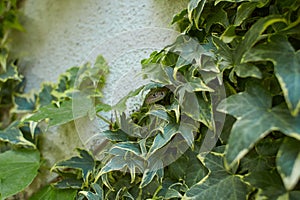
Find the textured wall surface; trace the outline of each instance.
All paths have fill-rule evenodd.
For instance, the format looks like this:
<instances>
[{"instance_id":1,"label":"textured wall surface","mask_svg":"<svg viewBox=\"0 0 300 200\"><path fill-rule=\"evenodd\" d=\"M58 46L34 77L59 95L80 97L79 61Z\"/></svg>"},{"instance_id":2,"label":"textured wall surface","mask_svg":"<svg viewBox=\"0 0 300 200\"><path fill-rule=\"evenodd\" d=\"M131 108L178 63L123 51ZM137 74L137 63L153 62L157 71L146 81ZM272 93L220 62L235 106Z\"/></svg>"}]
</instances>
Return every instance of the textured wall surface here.
<instances>
[{"instance_id":1,"label":"textured wall surface","mask_svg":"<svg viewBox=\"0 0 300 200\"><path fill-rule=\"evenodd\" d=\"M110 66L110 74L107 78L107 84L104 90L106 104L112 102L124 95L142 81L136 75L140 68L140 60L149 56L150 52L161 49L172 42L177 33L171 25L172 16L187 6L187 0L63 0L26 0L23 8L24 18L23 23L26 29L26 33L16 33L17 42L13 48L16 55L20 58L22 69L27 80L26 91L34 89L38 90L42 81L55 82L60 74L70 67L82 64L87 61L93 62L97 55L103 54ZM76 132L69 128L55 128L49 130L43 143L44 155L51 164L65 156L74 153L74 148L80 146L81 142ZM91 124L87 123L83 124L77 123L77 132L89 133L80 138L85 142L103 125L97 123ZM68 132L63 134L60 132Z\"/></svg>"},{"instance_id":2,"label":"textured wall surface","mask_svg":"<svg viewBox=\"0 0 300 200\"><path fill-rule=\"evenodd\" d=\"M80 64L86 59L94 48L99 48L99 45L104 42L108 45L107 40L111 40L123 33L147 27L172 28L170 24L173 15L186 6L186 1L179 0L83 0L26 0L23 11L25 16L24 24L27 32L20 34L16 51L23 56L22 64L26 67L27 86L27 90L39 87L41 82L45 80L50 81L56 81L59 74L63 72L69 67ZM141 34L142 40L147 39L148 35Z\"/></svg>"}]
</instances>

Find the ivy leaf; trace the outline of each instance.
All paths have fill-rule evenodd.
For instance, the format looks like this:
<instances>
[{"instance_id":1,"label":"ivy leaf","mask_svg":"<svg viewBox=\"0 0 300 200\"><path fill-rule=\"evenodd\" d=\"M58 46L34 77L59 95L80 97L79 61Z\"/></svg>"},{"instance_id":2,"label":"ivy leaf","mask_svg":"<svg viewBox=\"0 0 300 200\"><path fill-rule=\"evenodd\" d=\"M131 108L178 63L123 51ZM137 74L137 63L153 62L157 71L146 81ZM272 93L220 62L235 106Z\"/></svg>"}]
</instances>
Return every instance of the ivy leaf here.
<instances>
[{"instance_id":1,"label":"ivy leaf","mask_svg":"<svg viewBox=\"0 0 300 200\"><path fill-rule=\"evenodd\" d=\"M191 23L195 23L195 26L198 28L196 29L201 29L198 27L199 21L199 19L203 10L204 6L206 2L206 0L190 0L190 1L188 5L188 17Z\"/></svg>"},{"instance_id":2,"label":"ivy leaf","mask_svg":"<svg viewBox=\"0 0 300 200\"><path fill-rule=\"evenodd\" d=\"M276 162L277 160L277 168L280 174L284 184L287 190L291 190L295 187L298 182L300 178L300 144L299 140L294 139L292 138L286 137L281 146L278 152Z\"/></svg>"},{"instance_id":3,"label":"ivy leaf","mask_svg":"<svg viewBox=\"0 0 300 200\"><path fill-rule=\"evenodd\" d=\"M219 51L215 52L219 55L219 62L223 70L233 68L230 78L231 82L237 82L233 76L233 72L236 72L238 76L243 77L250 77L261 78L262 76L260 71L257 67L252 64L246 63L242 58L247 51L258 41L261 40L260 35L271 25L278 22L282 22L286 23L286 20L280 16L272 15L259 19L247 32L243 37L241 43L240 41L236 47L232 49L217 37L213 37L213 41Z\"/></svg>"},{"instance_id":4,"label":"ivy leaf","mask_svg":"<svg viewBox=\"0 0 300 200\"><path fill-rule=\"evenodd\" d=\"M206 30L209 31L212 25L215 24L219 24L223 26L224 28L228 27L229 23L228 16L227 17L227 12L223 9L225 5L225 4L222 5L220 4L210 8L212 9L208 12L210 13L206 18L207 22L206 23Z\"/></svg>"},{"instance_id":5,"label":"ivy leaf","mask_svg":"<svg viewBox=\"0 0 300 200\"><path fill-rule=\"evenodd\" d=\"M1 67L0 69L4 71L8 70L7 69L7 64L8 52L6 48L0 48L0 67ZM1 32L0 34L1 36Z\"/></svg>"},{"instance_id":6,"label":"ivy leaf","mask_svg":"<svg viewBox=\"0 0 300 200\"><path fill-rule=\"evenodd\" d=\"M197 157L196 157L194 152L190 152L190 153L186 155L189 155L187 164L186 177L186 182L187 186L191 187L196 184L200 181L206 176L207 176L208 172L207 168L203 165Z\"/></svg>"},{"instance_id":7,"label":"ivy leaf","mask_svg":"<svg viewBox=\"0 0 300 200\"><path fill-rule=\"evenodd\" d=\"M144 160L141 156L142 153L140 149L140 145L138 143L134 142L119 142L121 143L114 144L108 153L113 156L105 165L101 170L97 176L99 177L109 172L119 170L129 170L131 177L131 182L135 181L136 171L137 168L139 172L144 172Z\"/></svg>"},{"instance_id":8,"label":"ivy leaf","mask_svg":"<svg viewBox=\"0 0 300 200\"><path fill-rule=\"evenodd\" d=\"M217 109L222 112L232 115L237 119L232 128L226 151L226 159L229 165L235 163L243 157L254 145L257 141L266 136L269 132L277 130L282 132L287 135L300 140L300 117L295 118L291 116L287 109L284 105L279 105L273 108L271 107L272 103L272 97L266 90L254 82L248 82L246 86L246 91L231 96L224 100L219 104Z\"/></svg>"},{"instance_id":9,"label":"ivy leaf","mask_svg":"<svg viewBox=\"0 0 300 200\"><path fill-rule=\"evenodd\" d=\"M142 188L143 188L149 184L153 179L155 176L156 175L160 181L161 183L163 176L163 168L164 168L162 160L154 156L148 159L148 166L143 173L143 176L139 187Z\"/></svg>"},{"instance_id":10,"label":"ivy leaf","mask_svg":"<svg viewBox=\"0 0 300 200\"><path fill-rule=\"evenodd\" d=\"M103 137L111 141L117 142L116 141L124 142L129 140L128 134L123 131L119 129L116 131L107 130L100 133L101 137Z\"/></svg>"},{"instance_id":11,"label":"ivy leaf","mask_svg":"<svg viewBox=\"0 0 300 200\"><path fill-rule=\"evenodd\" d=\"M24 138L22 133L18 127L18 123L16 122L11 124L10 125L10 126L3 130L0 130L0 141L7 142L11 144L16 145L24 146L36 148L35 145Z\"/></svg>"},{"instance_id":12,"label":"ivy leaf","mask_svg":"<svg viewBox=\"0 0 300 200\"><path fill-rule=\"evenodd\" d=\"M229 48L229 46L223 42L223 41L216 37L213 37L213 41L216 46L217 49L218 61L221 66L219 67L223 70L233 68L233 69L231 73L230 79L233 83L237 81L232 77L233 72L234 72L240 77L250 77L261 78L262 76L260 71L255 65L247 63L240 63L240 61L235 61L235 56L234 49Z\"/></svg>"},{"instance_id":13,"label":"ivy leaf","mask_svg":"<svg viewBox=\"0 0 300 200\"><path fill-rule=\"evenodd\" d=\"M209 199L216 200L220 199L221 196L223 200L224 199L236 199L234 200L246 199L247 195L249 191L246 183L242 181L241 177L239 175L229 174L223 165L224 161L224 154L222 153L223 147L220 147L209 153L205 158L204 161L205 166L209 169L209 174L201 181L190 188L185 194L183 198L185 200L194 199L201 200L205 200Z\"/></svg>"},{"instance_id":14,"label":"ivy leaf","mask_svg":"<svg viewBox=\"0 0 300 200\"><path fill-rule=\"evenodd\" d=\"M204 165L203 165L197 157L197 154L191 150L187 150L183 155L170 165L168 167L168 173L170 173L171 177L179 181L180 180L185 180L186 186L191 187L196 184L200 181L206 176L208 172Z\"/></svg>"},{"instance_id":15,"label":"ivy leaf","mask_svg":"<svg viewBox=\"0 0 300 200\"><path fill-rule=\"evenodd\" d=\"M92 183L91 186L91 188L96 192L94 193L90 191L80 191L79 194L81 196L83 196L89 200L103 200L104 198L104 192L102 188L97 184L96 183Z\"/></svg>"},{"instance_id":16,"label":"ivy leaf","mask_svg":"<svg viewBox=\"0 0 300 200\"><path fill-rule=\"evenodd\" d=\"M38 102L40 106L41 107L51 104L52 101L55 100L55 99L52 94L51 94L54 89L54 88L53 84L49 84L45 83L42 86L42 88L39 93L38 96Z\"/></svg>"},{"instance_id":17,"label":"ivy leaf","mask_svg":"<svg viewBox=\"0 0 300 200\"><path fill-rule=\"evenodd\" d=\"M240 42L235 50L234 57L233 61L234 65L241 63L243 55L249 50L249 48L253 46L256 42L260 40L260 35L271 25L280 22L286 23L286 19L280 16L276 15L269 15L269 16L262 18L261 18L254 24L251 27L244 36L242 41Z\"/></svg>"},{"instance_id":18,"label":"ivy leaf","mask_svg":"<svg viewBox=\"0 0 300 200\"><path fill-rule=\"evenodd\" d=\"M177 61L176 64L174 71L176 72L182 67L191 64L196 61L200 60L203 55L210 56L212 56L212 53L207 50L204 45L200 45L197 39L184 35L180 35L176 40L176 42L173 48L171 48L172 51L177 52L180 56Z\"/></svg>"},{"instance_id":19,"label":"ivy leaf","mask_svg":"<svg viewBox=\"0 0 300 200\"><path fill-rule=\"evenodd\" d=\"M282 142L282 139L278 139L274 140L274 139L270 137L266 137L258 142L252 150L242 159L240 163L240 167L242 172L255 173L261 171L266 171L271 169L274 168L275 164L275 158L279 148Z\"/></svg>"},{"instance_id":20,"label":"ivy leaf","mask_svg":"<svg viewBox=\"0 0 300 200\"><path fill-rule=\"evenodd\" d=\"M177 187L182 185L182 183L176 183L172 185L171 185L168 189L165 195L166 200L167 199L170 199L175 198L180 199L182 198L182 194L175 188L173 187Z\"/></svg>"},{"instance_id":21,"label":"ivy leaf","mask_svg":"<svg viewBox=\"0 0 300 200\"><path fill-rule=\"evenodd\" d=\"M25 113L32 112L36 109L37 95L33 93L31 94L15 94L13 97L14 107L12 111L12 112L19 113Z\"/></svg>"},{"instance_id":22,"label":"ivy leaf","mask_svg":"<svg viewBox=\"0 0 300 200\"><path fill-rule=\"evenodd\" d=\"M216 0L215 3L215 5L219 3L220 2L230 2L234 3L245 2L250 2L248 1L252 2L256 2L260 4L260 7L264 6L265 4L269 2L269 0Z\"/></svg>"},{"instance_id":23,"label":"ivy leaf","mask_svg":"<svg viewBox=\"0 0 300 200\"><path fill-rule=\"evenodd\" d=\"M175 136L178 132L185 140L185 141L189 146L193 144L194 138L194 132L197 131L198 127L196 122L188 119L184 120L183 120L178 124L174 123L170 123L165 126L162 130L162 132L156 135L148 153L150 155L154 153L163 147L169 142L172 140L173 136Z\"/></svg>"},{"instance_id":24,"label":"ivy leaf","mask_svg":"<svg viewBox=\"0 0 300 200\"><path fill-rule=\"evenodd\" d=\"M243 3L237 8L237 12L234 23L234 26L240 26L243 22L244 20L248 18L257 6L257 2L245 2Z\"/></svg>"},{"instance_id":25,"label":"ivy leaf","mask_svg":"<svg viewBox=\"0 0 300 200\"><path fill-rule=\"evenodd\" d=\"M187 9L182 10L180 13L179 13L173 16L173 18L171 24L173 24L180 21L184 19L184 18L187 14Z\"/></svg>"},{"instance_id":26,"label":"ivy leaf","mask_svg":"<svg viewBox=\"0 0 300 200\"><path fill-rule=\"evenodd\" d=\"M94 109L93 107L92 100L88 98L84 95L81 97L76 98L76 105L73 105L73 100L68 100L61 103L59 107L55 104L51 104L40 108L38 111L24 121L30 121L39 122L43 120L48 119L50 120L48 124L49 127L54 126L61 125L79 118L88 115Z\"/></svg>"},{"instance_id":27,"label":"ivy leaf","mask_svg":"<svg viewBox=\"0 0 300 200\"><path fill-rule=\"evenodd\" d=\"M300 191L299 190L297 191L290 191L278 197L277 200L298 200L300 195Z\"/></svg>"},{"instance_id":28,"label":"ivy leaf","mask_svg":"<svg viewBox=\"0 0 300 200\"><path fill-rule=\"evenodd\" d=\"M276 199L281 195L287 192L284 187L281 179L279 174L278 174L276 170L267 170L263 171L256 171L255 173L251 173L243 179L249 183L253 186L257 188L261 189L261 196L265 196L269 198L270 199Z\"/></svg>"},{"instance_id":29,"label":"ivy leaf","mask_svg":"<svg viewBox=\"0 0 300 200\"><path fill-rule=\"evenodd\" d=\"M8 80L13 80L22 81L22 76L21 78L18 72L17 67L14 65L10 64L7 68L5 72L0 74L0 82L6 82Z\"/></svg>"},{"instance_id":30,"label":"ivy leaf","mask_svg":"<svg viewBox=\"0 0 300 200\"><path fill-rule=\"evenodd\" d=\"M40 156L38 150L27 150L23 149L21 150L7 151L0 154L0 197L4 199L25 189L33 180L37 176L40 163Z\"/></svg>"},{"instance_id":31,"label":"ivy leaf","mask_svg":"<svg viewBox=\"0 0 300 200\"><path fill-rule=\"evenodd\" d=\"M95 161L93 157L90 153L85 150L81 149L77 149L77 150L80 155L78 156L73 157L67 160L56 163L53 168L54 170L68 168L78 169L82 172L82 176L85 182L87 182L90 174L94 171L95 165Z\"/></svg>"},{"instance_id":32,"label":"ivy leaf","mask_svg":"<svg viewBox=\"0 0 300 200\"><path fill-rule=\"evenodd\" d=\"M276 76L280 84L282 89L288 106L293 116L297 116L299 112L300 108L300 49L296 53L292 46L284 36L276 35L271 37L267 43L258 45L247 52L244 59L246 61L269 61L273 62Z\"/></svg>"},{"instance_id":33,"label":"ivy leaf","mask_svg":"<svg viewBox=\"0 0 300 200\"><path fill-rule=\"evenodd\" d=\"M29 200L52 200L57 199L72 200L76 197L77 191L78 190L70 189L61 189L53 188L55 187L49 185L40 190L31 197L30 196Z\"/></svg>"},{"instance_id":34,"label":"ivy leaf","mask_svg":"<svg viewBox=\"0 0 300 200\"><path fill-rule=\"evenodd\" d=\"M63 189L81 189L83 186L83 179L78 177L78 174L74 173L62 172L61 171L59 172L62 178L64 179L60 180L54 184L52 185L55 186L56 188Z\"/></svg>"}]
</instances>

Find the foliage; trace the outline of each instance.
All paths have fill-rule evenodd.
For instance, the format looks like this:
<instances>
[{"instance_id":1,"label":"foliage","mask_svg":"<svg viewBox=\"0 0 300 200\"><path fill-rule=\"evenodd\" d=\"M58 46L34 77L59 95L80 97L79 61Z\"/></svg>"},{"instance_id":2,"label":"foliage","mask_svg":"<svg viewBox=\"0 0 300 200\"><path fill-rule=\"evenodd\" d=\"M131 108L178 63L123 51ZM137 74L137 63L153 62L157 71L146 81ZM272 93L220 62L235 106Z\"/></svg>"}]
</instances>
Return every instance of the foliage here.
<instances>
[{"instance_id":1,"label":"foliage","mask_svg":"<svg viewBox=\"0 0 300 200\"><path fill-rule=\"evenodd\" d=\"M11 0L0 0L0 34L1 38L0 49L0 112L1 116L0 129L0 158L1 162L0 185L0 199L6 198L24 190L33 180L38 174L38 170L42 162L38 147L38 140L42 130L36 125L41 119L48 118L50 126L55 125L63 124L85 115L92 109L86 110L92 101L96 103L101 95L100 89L104 85L105 79L108 69L104 60L100 55L97 59L93 67L88 62L82 66L70 68L67 72L61 75L57 84L48 83L44 83L39 92L32 92L28 94L23 94L24 83L23 76L18 72L17 61L9 53L9 45L11 41L10 32L14 29L20 31L24 31L18 20L18 7L21 1ZM48 195L51 200L57 195L63 196L67 194L76 194L74 191L64 193L56 190L47 189L43 195ZM73 115L72 110L73 99L84 103L78 111L78 115ZM83 92L86 99L80 99ZM39 110L34 116L31 116L33 112ZM91 93L93 96L86 95ZM61 114L65 112L65 115Z\"/></svg>"},{"instance_id":2,"label":"foliage","mask_svg":"<svg viewBox=\"0 0 300 200\"><path fill-rule=\"evenodd\" d=\"M149 58L142 60L143 75L153 81L131 92L115 105L105 105L99 100L107 67L102 57L98 58L93 68L88 64L78 68L72 68L61 76L58 84L44 84L40 92L29 95L15 95L14 100L14 113L35 112L20 123L13 124L0 132L0 138L3 142L22 147L35 148L34 138L38 135L34 129L36 123L46 120L50 126L60 125L84 116L105 118L99 115L100 111L112 109L116 112L115 121L110 122L110 129L100 133L106 140L103 145L109 144L106 151L102 152L102 159L96 159L88 150L78 149L79 155L56 163L52 169L59 177L56 182L35 194L31 199L39 199L42 195L49 199L58 198L73 198L77 190L76 199L247 199L299 199L300 190L300 172L299 168L300 158L300 53L300 0L286 0L190 0L188 7L173 18L173 23L177 23L182 32L174 43L157 52L153 52ZM124 113L126 102L130 97L146 93L141 107L129 116ZM21 127L26 125L33 138L28 142ZM205 145L213 141L214 148ZM75 112L72 106L76 100L77 104ZM223 96L223 89L225 89L227 97ZM207 141L208 137L216 140ZM14 67L10 73L14 73Z\"/></svg>"}]
</instances>

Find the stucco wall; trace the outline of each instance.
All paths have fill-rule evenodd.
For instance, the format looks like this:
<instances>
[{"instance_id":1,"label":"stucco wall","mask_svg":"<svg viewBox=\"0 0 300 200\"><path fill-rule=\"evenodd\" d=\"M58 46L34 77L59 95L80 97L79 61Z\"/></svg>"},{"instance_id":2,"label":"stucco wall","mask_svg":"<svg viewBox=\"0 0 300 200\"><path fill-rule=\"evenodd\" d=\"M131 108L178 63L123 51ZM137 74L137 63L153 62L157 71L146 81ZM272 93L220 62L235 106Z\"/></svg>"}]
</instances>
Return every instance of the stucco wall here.
<instances>
[{"instance_id":1,"label":"stucco wall","mask_svg":"<svg viewBox=\"0 0 300 200\"><path fill-rule=\"evenodd\" d=\"M23 23L27 32L18 35L18 40L16 50L23 57L22 64L26 69L25 74L27 78L27 90L39 87L42 81L56 81L59 74L63 72L68 68L72 66L81 64L87 57L94 48L98 48L101 43L105 42L122 33L148 27L172 28L170 24L173 15L186 6L186 0L93 0L26 0L23 7L24 19ZM148 35L141 35L142 39L147 39Z\"/></svg>"}]
</instances>

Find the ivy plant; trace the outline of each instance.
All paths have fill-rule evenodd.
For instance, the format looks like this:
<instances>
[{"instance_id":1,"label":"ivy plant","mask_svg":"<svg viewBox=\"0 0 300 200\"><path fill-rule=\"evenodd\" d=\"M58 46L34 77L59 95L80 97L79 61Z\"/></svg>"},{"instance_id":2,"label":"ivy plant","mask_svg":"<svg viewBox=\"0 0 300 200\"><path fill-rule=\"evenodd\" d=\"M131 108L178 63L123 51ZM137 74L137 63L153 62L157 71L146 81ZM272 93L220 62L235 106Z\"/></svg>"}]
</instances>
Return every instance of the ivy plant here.
<instances>
[{"instance_id":1,"label":"ivy plant","mask_svg":"<svg viewBox=\"0 0 300 200\"><path fill-rule=\"evenodd\" d=\"M7 127L0 134L3 142L34 149L35 143L27 139L20 128L27 124L29 132L34 138L38 133L35 124L45 120L49 126L60 125L84 116L99 117L109 124L109 128L99 134L105 139L101 153L101 159L95 156L98 152L85 149L78 149L78 155L58 162L52 167L52 171L57 174L58 179L34 194L31 199L122 199L262 199L297 200L300 195L299 169L300 157L300 59L299 55L300 43L300 0L190 0L186 9L175 15L172 22L177 24L181 32L176 41L160 51L155 51L147 58L141 61L143 75L152 82L132 91L115 105L106 105L101 102L101 88L104 83L104 77L108 70L103 58L99 56L93 68L88 64L81 68L72 68L62 75L57 85L44 84L40 92L29 95L18 95L14 98L15 112L34 112L19 123ZM144 97L142 105L131 114L125 114L127 100L140 94ZM216 138L214 147L203 150L208 136ZM116 113L112 121L105 119L100 113L110 111ZM80 112L72 110L72 105L78 97L83 105L78 105ZM0 157L10 163L9 154L18 154L6 150ZM4 184L5 191L0 192L4 197L12 194ZM38 165L32 164L28 171L35 171ZM222 95L222 89L226 91L226 96ZM8 172L0 176L7 177Z\"/></svg>"}]
</instances>

